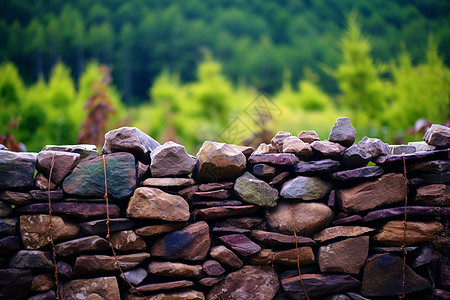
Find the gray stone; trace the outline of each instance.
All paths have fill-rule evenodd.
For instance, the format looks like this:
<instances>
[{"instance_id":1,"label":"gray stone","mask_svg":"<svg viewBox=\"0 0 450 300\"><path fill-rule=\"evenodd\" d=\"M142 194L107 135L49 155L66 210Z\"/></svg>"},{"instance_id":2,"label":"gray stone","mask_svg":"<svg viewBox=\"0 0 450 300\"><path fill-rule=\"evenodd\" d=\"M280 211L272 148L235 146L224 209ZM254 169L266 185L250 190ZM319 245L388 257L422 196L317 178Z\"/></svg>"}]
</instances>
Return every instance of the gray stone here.
<instances>
[{"instance_id":1,"label":"gray stone","mask_svg":"<svg viewBox=\"0 0 450 300\"><path fill-rule=\"evenodd\" d=\"M311 145L294 136L289 136L291 137L288 137L284 140L283 145L282 152L285 153L291 153L295 154L298 158L302 160L306 160L310 158L313 154L313 151Z\"/></svg>"},{"instance_id":2,"label":"gray stone","mask_svg":"<svg viewBox=\"0 0 450 300\"><path fill-rule=\"evenodd\" d=\"M319 200L326 196L330 191L332 187L331 184L323 180L318 177L312 177L298 176L284 183L280 193L281 197L288 199L300 199L306 201L310 201Z\"/></svg>"},{"instance_id":3,"label":"gray stone","mask_svg":"<svg viewBox=\"0 0 450 300\"><path fill-rule=\"evenodd\" d=\"M150 155L151 159L150 168L152 177L159 177L174 176L187 175L193 172L196 162L196 158L186 152L185 147L179 144L169 141L153 150Z\"/></svg>"},{"instance_id":4,"label":"gray stone","mask_svg":"<svg viewBox=\"0 0 450 300\"><path fill-rule=\"evenodd\" d=\"M344 153L346 149L347 148L343 146L338 143L336 143L328 141L316 141L312 143L311 142L311 146L315 152L322 156L326 158L336 159L340 159Z\"/></svg>"},{"instance_id":5,"label":"gray stone","mask_svg":"<svg viewBox=\"0 0 450 300\"><path fill-rule=\"evenodd\" d=\"M78 163L80 159L80 154L60 151L41 151L37 156L36 169L41 172L48 177L50 174L50 170L52 170L51 181L56 184L60 184L69 173ZM53 169L52 166L52 161L53 163Z\"/></svg>"},{"instance_id":6,"label":"gray stone","mask_svg":"<svg viewBox=\"0 0 450 300\"><path fill-rule=\"evenodd\" d=\"M343 156L343 161L347 168L352 169L366 166L369 161L371 160L372 156L371 154L365 152L355 145L353 145L346 149Z\"/></svg>"},{"instance_id":7,"label":"gray stone","mask_svg":"<svg viewBox=\"0 0 450 300\"><path fill-rule=\"evenodd\" d=\"M34 250L21 250L11 259L9 263L9 267L13 268L24 269L42 269L53 270L54 266L53 262L51 261L51 257L49 252L45 252Z\"/></svg>"},{"instance_id":8,"label":"gray stone","mask_svg":"<svg viewBox=\"0 0 450 300\"><path fill-rule=\"evenodd\" d=\"M244 174L237 179L234 185L234 190L236 193L243 201L261 206L267 206L272 207L276 206L278 197L278 191L270 186L265 182L258 179L249 172L245 172Z\"/></svg>"},{"instance_id":9,"label":"gray stone","mask_svg":"<svg viewBox=\"0 0 450 300\"><path fill-rule=\"evenodd\" d=\"M339 117L333 127L329 136L329 141L339 143L346 147L347 147L351 146L354 142L356 137L356 131L347 117L341 117L340 119Z\"/></svg>"},{"instance_id":10,"label":"gray stone","mask_svg":"<svg viewBox=\"0 0 450 300\"><path fill-rule=\"evenodd\" d=\"M394 155L406 153L404 154L408 154L416 152L416 148L414 146L410 145L389 145L389 150L390 148L389 154Z\"/></svg>"},{"instance_id":11,"label":"gray stone","mask_svg":"<svg viewBox=\"0 0 450 300\"><path fill-rule=\"evenodd\" d=\"M357 143L357 146L363 151L371 155L373 157L372 158L384 155L388 155L389 153L389 145L376 138L372 138L364 137L362 140Z\"/></svg>"},{"instance_id":12,"label":"gray stone","mask_svg":"<svg viewBox=\"0 0 450 300\"><path fill-rule=\"evenodd\" d=\"M47 145L41 150L44 151L60 151L67 152L76 153L80 154L80 158L79 163L99 157L98 156L98 151L95 145L83 144L79 144L77 145Z\"/></svg>"},{"instance_id":13,"label":"gray stone","mask_svg":"<svg viewBox=\"0 0 450 300\"><path fill-rule=\"evenodd\" d=\"M432 145L438 147L446 148L450 148L450 129L449 127L437 124L433 124L427 131L424 136L424 140L427 144Z\"/></svg>"},{"instance_id":14,"label":"gray stone","mask_svg":"<svg viewBox=\"0 0 450 300\"><path fill-rule=\"evenodd\" d=\"M290 132L280 131L272 138L271 143L277 150L277 152L282 153L283 151L283 144L284 140L292 135Z\"/></svg>"},{"instance_id":15,"label":"gray stone","mask_svg":"<svg viewBox=\"0 0 450 300\"><path fill-rule=\"evenodd\" d=\"M135 158L145 164L150 164L150 153L157 147L161 145L158 142L137 128L135 127L122 127L111 131L105 134L105 142L103 146L102 153L104 154L108 154L116 152L127 152L133 154Z\"/></svg>"},{"instance_id":16,"label":"gray stone","mask_svg":"<svg viewBox=\"0 0 450 300\"><path fill-rule=\"evenodd\" d=\"M330 159L323 159L318 161L302 162L296 163L293 167L293 173L298 174L306 174L311 175L326 174L331 173L337 171L343 167L340 162L336 160Z\"/></svg>"},{"instance_id":17,"label":"gray stone","mask_svg":"<svg viewBox=\"0 0 450 300\"><path fill-rule=\"evenodd\" d=\"M421 142L409 142L408 145L411 146L415 147L416 151L416 152L431 151L435 150L436 148L436 146L433 146L428 144L424 141L419 141Z\"/></svg>"},{"instance_id":18,"label":"gray stone","mask_svg":"<svg viewBox=\"0 0 450 300\"><path fill-rule=\"evenodd\" d=\"M134 285L138 285L144 281L144 280L148 275L147 271L145 269L141 268L137 268L135 269L134 269L124 272L124 274L120 274L119 276L125 283L125 276L130 283Z\"/></svg>"},{"instance_id":19,"label":"gray stone","mask_svg":"<svg viewBox=\"0 0 450 300\"><path fill-rule=\"evenodd\" d=\"M276 172L276 168L272 166L265 164L257 164L253 166L253 170L252 172L255 176L263 178L269 178L275 176Z\"/></svg>"},{"instance_id":20,"label":"gray stone","mask_svg":"<svg viewBox=\"0 0 450 300\"><path fill-rule=\"evenodd\" d=\"M298 138L305 142L310 144L315 141L320 141L320 139L316 132L314 131L302 131L298 134Z\"/></svg>"},{"instance_id":21,"label":"gray stone","mask_svg":"<svg viewBox=\"0 0 450 300\"><path fill-rule=\"evenodd\" d=\"M371 166L367 167L363 167L355 169L343 171L338 172L331 174L331 178L336 180L343 181L350 181L360 179L372 178L377 177L383 174L385 172L384 171L381 167L377 166Z\"/></svg>"},{"instance_id":22,"label":"gray stone","mask_svg":"<svg viewBox=\"0 0 450 300\"><path fill-rule=\"evenodd\" d=\"M16 218L0 218L0 234L11 235L16 235L17 233L17 227L18 219Z\"/></svg>"},{"instance_id":23,"label":"gray stone","mask_svg":"<svg viewBox=\"0 0 450 300\"><path fill-rule=\"evenodd\" d=\"M33 187L34 183L33 181L35 169L36 159L37 153L19 153L8 151L0 151L0 188L32 187Z\"/></svg>"}]
</instances>

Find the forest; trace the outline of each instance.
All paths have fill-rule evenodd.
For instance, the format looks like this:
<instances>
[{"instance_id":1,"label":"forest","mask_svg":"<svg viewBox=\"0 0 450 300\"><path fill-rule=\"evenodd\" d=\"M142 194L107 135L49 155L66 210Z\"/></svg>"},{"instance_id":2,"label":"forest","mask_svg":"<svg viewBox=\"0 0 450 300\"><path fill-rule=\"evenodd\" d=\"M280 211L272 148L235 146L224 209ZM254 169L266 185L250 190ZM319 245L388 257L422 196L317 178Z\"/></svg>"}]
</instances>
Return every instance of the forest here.
<instances>
[{"instance_id":1,"label":"forest","mask_svg":"<svg viewBox=\"0 0 450 300\"><path fill-rule=\"evenodd\" d=\"M350 117L360 136L377 135L394 144L418 138L408 130L419 118L442 124L450 117L450 2L441 0L421 1L334 1L328 0L306 1L157 1L153 0L45 1L8 0L0 2L0 102L0 133L11 133L30 150L38 151L45 143L77 143L89 127L89 116L100 115L106 129L124 125L136 126L160 140L178 140L194 152L205 139L231 139L228 131L240 129L243 138L227 141L255 143L279 130L291 131L295 134L302 130L315 129L324 139L337 117L345 115ZM261 95L271 99L278 113L252 118L249 110ZM107 109L99 113L100 103L106 104Z\"/></svg>"}]
</instances>

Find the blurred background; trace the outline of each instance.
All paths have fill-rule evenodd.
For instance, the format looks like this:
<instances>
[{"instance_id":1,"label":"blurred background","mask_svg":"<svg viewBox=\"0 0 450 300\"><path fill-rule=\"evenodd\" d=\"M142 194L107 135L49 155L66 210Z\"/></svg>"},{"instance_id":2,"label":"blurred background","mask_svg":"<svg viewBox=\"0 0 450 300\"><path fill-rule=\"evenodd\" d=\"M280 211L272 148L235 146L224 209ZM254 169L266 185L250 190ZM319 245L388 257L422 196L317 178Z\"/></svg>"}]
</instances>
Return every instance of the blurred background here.
<instances>
[{"instance_id":1,"label":"blurred background","mask_svg":"<svg viewBox=\"0 0 450 300\"><path fill-rule=\"evenodd\" d=\"M197 0L175 1L140 0L75 0L1 0L0 5L0 142L15 150L39 151L46 144L91 143L102 146L105 131L122 126L136 126L161 142L173 140L185 146L194 155L205 139L257 145L261 142L268 142L277 131L284 130L297 134L302 130L315 130L321 139L326 139L338 116L348 116L357 130L357 139L367 136L375 136L393 144L422 139L425 128L432 123L448 124L450 116L450 2L446 0L343 1L321 0L240 1L227 0L207 1ZM273 102L277 112L255 119L250 116L261 93ZM229 132L242 132L238 137Z\"/></svg>"}]
</instances>

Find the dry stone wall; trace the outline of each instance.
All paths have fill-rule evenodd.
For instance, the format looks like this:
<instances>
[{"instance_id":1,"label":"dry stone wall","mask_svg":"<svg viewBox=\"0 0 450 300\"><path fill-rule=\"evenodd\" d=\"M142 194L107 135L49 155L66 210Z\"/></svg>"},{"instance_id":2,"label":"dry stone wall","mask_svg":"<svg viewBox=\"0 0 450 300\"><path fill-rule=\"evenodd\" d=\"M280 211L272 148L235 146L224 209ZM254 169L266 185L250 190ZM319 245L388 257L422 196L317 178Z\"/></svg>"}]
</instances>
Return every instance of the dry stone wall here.
<instances>
[{"instance_id":1,"label":"dry stone wall","mask_svg":"<svg viewBox=\"0 0 450 300\"><path fill-rule=\"evenodd\" d=\"M138 129L125 127L107 133L102 156L90 145L46 146L40 153L18 153L0 150L0 299L129 299L396 299L404 293L407 299L449 299L449 247L450 161L450 128L433 124L422 142L391 146L375 138L365 138L355 144L356 132L348 118L339 118L326 141L320 139L314 131L301 131L297 137L288 132L279 132L269 144L262 144L256 148L206 141L195 157L188 154L182 145L171 142L162 145Z\"/></svg>"}]
</instances>

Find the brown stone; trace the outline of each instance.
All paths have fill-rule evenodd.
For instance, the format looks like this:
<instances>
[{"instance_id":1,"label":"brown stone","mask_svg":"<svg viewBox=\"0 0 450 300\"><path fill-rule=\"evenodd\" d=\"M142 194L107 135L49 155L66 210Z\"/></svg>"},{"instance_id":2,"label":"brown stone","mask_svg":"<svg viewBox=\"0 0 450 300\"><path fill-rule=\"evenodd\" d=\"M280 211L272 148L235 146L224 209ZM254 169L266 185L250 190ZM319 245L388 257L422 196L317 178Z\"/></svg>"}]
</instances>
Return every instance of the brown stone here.
<instances>
[{"instance_id":1,"label":"brown stone","mask_svg":"<svg viewBox=\"0 0 450 300\"><path fill-rule=\"evenodd\" d=\"M175 300L204 300L205 298L204 294L201 292L193 290L187 289L181 290L183 291L169 293L169 292L162 293L142 299L140 300L168 300L166 299Z\"/></svg>"},{"instance_id":2,"label":"brown stone","mask_svg":"<svg viewBox=\"0 0 450 300\"><path fill-rule=\"evenodd\" d=\"M267 164L257 164L253 166L252 174L260 178L270 178L274 177L277 171L276 168Z\"/></svg>"},{"instance_id":3,"label":"brown stone","mask_svg":"<svg viewBox=\"0 0 450 300\"><path fill-rule=\"evenodd\" d=\"M271 144L269 144L261 143L257 148L252 154L262 154L277 153L277 149Z\"/></svg>"},{"instance_id":4,"label":"brown stone","mask_svg":"<svg viewBox=\"0 0 450 300\"><path fill-rule=\"evenodd\" d=\"M36 169L44 174L44 175L49 176L50 172L52 168L51 181L56 184L60 184L69 173L78 163L80 159L80 154L60 151L53 151L49 150L47 151L41 151L37 156ZM52 161L53 163L53 169L52 166Z\"/></svg>"},{"instance_id":5,"label":"brown stone","mask_svg":"<svg viewBox=\"0 0 450 300\"><path fill-rule=\"evenodd\" d=\"M304 160L308 159L313 155L313 151L311 145L308 143L303 141L297 137L293 136L286 138L283 143L283 147L282 152L285 153L294 153L299 159Z\"/></svg>"},{"instance_id":6,"label":"brown stone","mask_svg":"<svg viewBox=\"0 0 450 300\"><path fill-rule=\"evenodd\" d=\"M141 187L136 189L128 204L127 215L134 218L155 219L169 221L187 221L189 218L189 205L181 196L168 194L158 189L154 188Z\"/></svg>"},{"instance_id":7,"label":"brown stone","mask_svg":"<svg viewBox=\"0 0 450 300\"><path fill-rule=\"evenodd\" d=\"M10 204L3 201L0 201L0 217L6 217L12 214L13 210L11 205Z\"/></svg>"},{"instance_id":8,"label":"brown stone","mask_svg":"<svg viewBox=\"0 0 450 300\"><path fill-rule=\"evenodd\" d=\"M137 234L143 237L148 237L170 232L181 228L187 225L187 223L183 222L181 223L171 223L159 225L153 225L147 226L137 229L136 230L136 234Z\"/></svg>"},{"instance_id":9,"label":"brown stone","mask_svg":"<svg viewBox=\"0 0 450 300\"><path fill-rule=\"evenodd\" d=\"M226 276L223 281L213 287L207 296L207 300L224 299L241 299L264 300L272 300L276 294L279 288L278 276L272 267L246 266L241 269Z\"/></svg>"},{"instance_id":10,"label":"brown stone","mask_svg":"<svg viewBox=\"0 0 450 300\"><path fill-rule=\"evenodd\" d=\"M153 283L144 285L137 287L136 288L137 291L142 292L153 292L162 290L166 290L184 288L189 287L194 285L193 281L181 280L179 281L168 282L160 283ZM134 290L128 290L131 292ZM172 299L174 298L170 298L168 299Z\"/></svg>"},{"instance_id":11,"label":"brown stone","mask_svg":"<svg viewBox=\"0 0 450 300\"><path fill-rule=\"evenodd\" d=\"M288 235L260 230L252 230L251 234L253 238L262 243L269 246L294 246L296 242L295 241L295 237L292 235ZM297 245L311 246L317 244L312 239L305 237L297 236Z\"/></svg>"},{"instance_id":12,"label":"brown stone","mask_svg":"<svg viewBox=\"0 0 450 300\"><path fill-rule=\"evenodd\" d=\"M219 237L218 240L219 240L242 256L248 256L260 251L261 247L257 244L255 243L244 235L242 234L231 234L233 235L228 235Z\"/></svg>"},{"instance_id":13,"label":"brown stone","mask_svg":"<svg viewBox=\"0 0 450 300\"><path fill-rule=\"evenodd\" d=\"M195 178L202 182L214 182L234 179L241 175L245 171L246 163L246 159L245 155L226 144L208 141L204 142L197 155L197 164L193 174Z\"/></svg>"},{"instance_id":14,"label":"brown stone","mask_svg":"<svg viewBox=\"0 0 450 300\"><path fill-rule=\"evenodd\" d=\"M276 176L270 181L269 185L274 186L283 184L285 180L289 178L290 174L289 172L282 172Z\"/></svg>"},{"instance_id":15,"label":"brown stone","mask_svg":"<svg viewBox=\"0 0 450 300\"><path fill-rule=\"evenodd\" d=\"M234 253L234 252L228 249L224 246L221 245L219 246L212 247L210 253L211 257L215 258L216 259L223 264L227 265L234 268L238 268L242 267L243 263Z\"/></svg>"},{"instance_id":16,"label":"brown stone","mask_svg":"<svg viewBox=\"0 0 450 300\"><path fill-rule=\"evenodd\" d=\"M202 266L203 270L207 275L212 276L219 276L225 273L225 270L217 261L213 260L208 260L204 262Z\"/></svg>"},{"instance_id":17,"label":"brown stone","mask_svg":"<svg viewBox=\"0 0 450 300\"><path fill-rule=\"evenodd\" d=\"M116 265L116 261L114 256L99 255L86 255L82 256L77 256L74 269L74 273L78 275L98 273L105 272L112 272L120 270ZM122 270L129 270L135 267L139 264L146 259L150 257L150 254L146 253L134 253L136 254L121 255L117 255L117 259Z\"/></svg>"},{"instance_id":18,"label":"brown stone","mask_svg":"<svg viewBox=\"0 0 450 300\"><path fill-rule=\"evenodd\" d=\"M33 198L29 192L21 192L7 191L3 191L0 195L0 200L6 201L12 204L17 205L24 205L28 204L32 202Z\"/></svg>"},{"instance_id":19,"label":"brown stone","mask_svg":"<svg viewBox=\"0 0 450 300\"><path fill-rule=\"evenodd\" d=\"M229 144L229 146L230 146L236 150L240 152L246 156L247 159L255 150L253 147L249 146L245 146Z\"/></svg>"},{"instance_id":20,"label":"brown stone","mask_svg":"<svg viewBox=\"0 0 450 300\"><path fill-rule=\"evenodd\" d=\"M109 245L108 241L98 236L88 236L90 237L85 237L65 242L55 245L55 250L57 255L61 256L65 256L76 255L80 253L91 251L100 251L109 249Z\"/></svg>"},{"instance_id":21,"label":"brown stone","mask_svg":"<svg viewBox=\"0 0 450 300\"><path fill-rule=\"evenodd\" d=\"M19 250L16 254L9 262L9 267L14 268L23 269L27 268L28 269L41 269L52 270L54 269L54 265L51 259L50 253L36 250Z\"/></svg>"},{"instance_id":22,"label":"brown stone","mask_svg":"<svg viewBox=\"0 0 450 300\"><path fill-rule=\"evenodd\" d=\"M149 166L140 162L141 161L137 161L136 165L136 169L137 181L138 183L143 181L147 178L151 176L150 173Z\"/></svg>"},{"instance_id":23,"label":"brown stone","mask_svg":"<svg viewBox=\"0 0 450 300\"><path fill-rule=\"evenodd\" d=\"M199 207L205 208L209 208L221 206L240 206L244 204L242 201L236 200L211 200L209 201L196 201L192 203L192 206L196 208Z\"/></svg>"},{"instance_id":24,"label":"brown stone","mask_svg":"<svg viewBox=\"0 0 450 300\"><path fill-rule=\"evenodd\" d=\"M220 276L218 277L206 277L199 280L199 283L204 286L208 286L209 287L214 285L218 283L223 280L224 276Z\"/></svg>"},{"instance_id":25,"label":"brown stone","mask_svg":"<svg viewBox=\"0 0 450 300\"><path fill-rule=\"evenodd\" d=\"M194 198L200 199L204 198L209 199L211 198L216 199L228 199L231 195L229 190L224 189L220 189L218 190L206 191L202 191L194 192Z\"/></svg>"},{"instance_id":26,"label":"brown stone","mask_svg":"<svg viewBox=\"0 0 450 300\"><path fill-rule=\"evenodd\" d=\"M38 249L47 245L50 243L50 238L49 223L50 219L48 215L22 215L20 218L20 231L25 249ZM51 220L53 231L52 233L54 241L61 241L76 237L79 233L79 229L77 225L69 222L58 216L52 216Z\"/></svg>"},{"instance_id":27,"label":"brown stone","mask_svg":"<svg viewBox=\"0 0 450 300\"><path fill-rule=\"evenodd\" d=\"M450 147L450 129L449 127L437 124L433 124L427 131L425 134L423 139L427 144L439 147L448 148Z\"/></svg>"},{"instance_id":28,"label":"brown stone","mask_svg":"<svg viewBox=\"0 0 450 300\"><path fill-rule=\"evenodd\" d=\"M421 222L417 221L406 221L406 237L405 244L410 245L429 241L435 238L437 234L443 230L443 225L436 221ZM390 221L384 225L381 229L373 238L373 240L383 245L390 246L400 246L403 244L404 236L404 230L403 221Z\"/></svg>"},{"instance_id":29,"label":"brown stone","mask_svg":"<svg viewBox=\"0 0 450 300\"><path fill-rule=\"evenodd\" d=\"M316 141L312 143L311 142L311 146L314 151L322 156L326 158L338 159L338 158L342 157L346 149L347 148L343 146L338 143L336 143L328 141Z\"/></svg>"},{"instance_id":30,"label":"brown stone","mask_svg":"<svg viewBox=\"0 0 450 300\"><path fill-rule=\"evenodd\" d=\"M406 188L404 178L402 174L389 173L382 176L378 179L362 183L350 188L342 189L338 189L336 193L341 208L346 212L357 212L369 210L380 206L392 204L400 202L404 200L404 191Z\"/></svg>"},{"instance_id":31,"label":"brown stone","mask_svg":"<svg viewBox=\"0 0 450 300\"><path fill-rule=\"evenodd\" d=\"M363 236L361 237L351 238L320 247L318 261L321 272L328 273L339 272L337 273L358 274L360 271L368 255L369 245L369 236Z\"/></svg>"},{"instance_id":32,"label":"brown stone","mask_svg":"<svg viewBox=\"0 0 450 300\"><path fill-rule=\"evenodd\" d=\"M240 218L232 219L228 219L221 221L217 221L216 224L217 227L230 227L228 226L244 229L250 229L254 228L263 222L262 218L258 217L242 217Z\"/></svg>"},{"instance_id":33,"label":"brown stone","mask_svg":"<svg viewBox=\"0 0 450 300\"><path fill-rule=\"evenodd\" d=\"M345 237L354 237L362 235L371 232L375 231L375 229L367 227L355 226L335 226L326 228L315 235L314 235L313 239L317 242L322 243L336 238Z\"/></svg>"},{"instance_id":34,"label":"brown stone","mask_svg":"<svg viewBox=\"0 0 450 300\"><path fill-rule=\"evenodd\" d=\"M163 237L155 241L152 246L150 252L153 256L157 256L172 259L183 259L195 261L204 259L208 253L211 242L209 231L209 227L207 223L203 221L200 221L192 224L182 229L171 232L167 234Z\"/></svg>"},{"instance_id":35,"label":"brown stone","mask_svg":"<svg viewBox=\"0 0 450 300\"><path fill-rule=\"evenodd\" d=\"M185 147L179 144L170 141L161 145L154 149L150 154L151 161L150 166L152 177L158 177L175 176L186 175L191 174L193 170L196 163L196 159L192 156L187 153Z\"/></svg>"},{"instance_id":36,"label":"brown stone","mask_svg":"<svg viewBox=\"0 0 450 300\"><path fill-rule=\"evenodd\" d=\"M266 217L269 226L277 232L288 234L292 234L294 230L294 220L295 218L295 229L298 235L311 236L329 225L333 219L333 212L329 207L322 203L311 202L303 203L305 202L292 203L283 201L283 202L280 201L276 208L270 209ZM294 209L294 219L292 214L292 207Z\"/></svg>"},{"instance_id":37,"label":"brown stone","mask_svg":"<svg viewBox=\"0 0 450 300\"><path fill-rule=\"evenodd\" d=\"M195 184L195 181L191 178L147 178L142 184L142 186L151 187L163 188L164 187L182 187L191 186Z\"/></svg>"},{"instance_id":38,"label":"brown stone","mask_svg":"<svg viewBox=\"0 0 450 300\"><path fill-rule=\"evenodd\" d=\"M270 263L274 263L288 266L293 267L297 267L297 260L298 254L297 249L293 249L278 251L274 251L270 249L264 249L256 254L250 257L249 264L261 265L265 265ZM299 251L299 261L302 266L311 264L315 262L315 258L311 247L300 247L298 251Z\"/></svg>"},{"instance_id":39,"label":"brown stone","mask_svg":"<svg viewBox=\"0 0 450 300\"><path fill-rule=\"evenodd\" d=\"M199 217L198 218L206 220L211 220L221 218L232 217L236 216L252 214L258 210L258 206L254 205L245 205L243 206L226 206L214 207L196 210L193 213L195 218Z\"/></svg>"},{"instance_id":40,"label":"brown stone","mask_svg":"<svg viewBox=\"0 0 450 300\"><path fill-rule=\"evenodd\" d=\"M38 275L34 276L32 282L30 290L36 292L41 292L50 290L54 285L52 275L48 274L40 274L42 275Z\"/></svg>"},{"instance_id":41,"label":"brown stone","mask_svg":"<svg viewBox=\"0 0 450 300\"><path fill-rule=\"evenodd\" d=\"M142 250L146 250L146 244L144 240L133 231L131 230L124 230L126 231L121 231L111 234L111 244L112 242L114 248L121 251Z\"/></svg>"},{"instance_id":42,"label":"brown stone","mask_svg":"<svg viewBox=\"0 0 450 300\"><path fill-rule=\"evenodd\" d=\"M417 193L415 201L423 205L438 206L450 206L450 186L443 184L434 184L430 185L424 186L417 189Z\"/></svg>"},{"instance_id":43,"label":"brown stone","mask_svg":"<svg viewBox=\"0 0 450 300\"><path fill-rule=\"evenodd\" d=\"M17 233L16 231L17 227L18 219L16 218L0 218L0 234L11 235L16 235Z\"/></svg>"},{"instance_id":44,"label":"brown stone","mask_svg":"<svg viewBox=\"0 0 450 300\"><path fill-rule=\"evenodd\" d=\"M48 201L49 195L51 200L61 200L64 194L62 190L53 190L49 192L48 191L40 190L31 190L30 193L34 200L40 201L44 200Z\"/></svg>"},{"instance_id":45,"label":"brown stone","mask_svg":"<svg viewBox=\"0 0 450 300\"><path fill-rule=\"evenodd\" d=\"M277 150L277 152L282 153L283 151L283 144L285 139L292 136L293 135L289 132L284 131L280 131L272 138L271 143Z\"/></svg>"},{"instance_id":46,"label":"brown stone","mask_svg":"<svg viewBox=\"0 0 450 300\"><path fill-rule=\"evenodd\" d=\"M95 203L77 202L57 202L51 204L52 211L55 213L65 214L81 218L106 217L107 209L106 204ZM24 206L16 208L16 211L22 213L48 213L48 203L35 203ZM109 213L111 218L119 217L120 213L120 209L118 205L114 204L109 204Z\"/></svg>"},{"instance_id":47,"label":"brown stone","mask_svg":"<svg viewBox=\"0 0 450 300\"><path fill-rule=\"evenodd\" d=\"M159 276L178 277L176 276L183 277L198 277L202 276L202 265L189 265L181 263L167 262L159 262L153 261L148 266L148 272L154 275Z\"/></svg>"},{"instance_id":48,"label":"brown stone","mask_svg":"<svg viewBox=\"0 0 450 300\"><path fill-rule=\"evenodd\" d=\"M97 299L120 300L120 294L116 277L101 277L99 278L74 280L64 283L61 289L61 295L62 299L67 300L71 300L88 299L86 300Z\"/></svg>"},{"instance_id":49,"label":"brown stone","mask_svg":"<svg viewBox=\"0 0 450 300\"><path fill-rule=\"evenodd\" d=\"M315 141L320 141L320 139L316 132L314 131L302 131L298 134L298 138L305 142L310 144Z\"/></svg>"}]
</instances>

